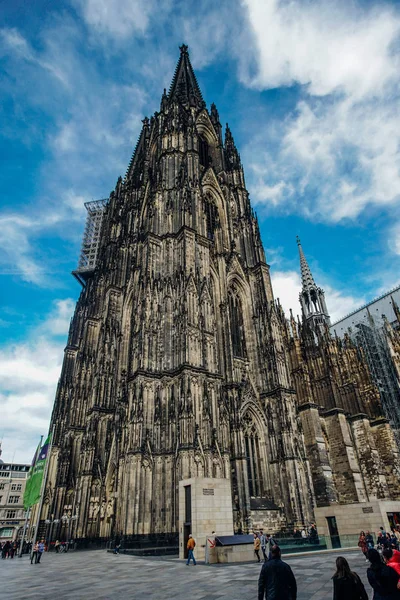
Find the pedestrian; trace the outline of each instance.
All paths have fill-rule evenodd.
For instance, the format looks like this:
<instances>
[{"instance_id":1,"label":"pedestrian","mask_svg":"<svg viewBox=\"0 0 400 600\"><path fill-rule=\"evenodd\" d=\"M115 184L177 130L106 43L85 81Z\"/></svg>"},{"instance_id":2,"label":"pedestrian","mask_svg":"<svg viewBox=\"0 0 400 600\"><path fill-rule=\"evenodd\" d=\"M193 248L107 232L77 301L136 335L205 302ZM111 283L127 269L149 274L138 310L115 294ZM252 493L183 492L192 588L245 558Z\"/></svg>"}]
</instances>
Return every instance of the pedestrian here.
<instances>
[{"instance_id":1,"label":"pedestrian","mask_svg":"<svg viewBox=\"0 0 400 600\"><path fill-rule=\"evenodd\" d=\"M268 560L268 556L266 552L267 544L267 536L261 530L260 544L261 542L261 548L263 555L264 561Z\"/></svg>"},{"instance_id":2,"label":"pedestrian","mask_svg":"<svg viewBox=\"0 0 400 600\"><path fill-rule=\"evenodd\" d=\"M189 566L191 558L193 561L194 566L196 565L196 561L194 555L194 549L196 545L196 543L191 534L189 534L189 538L187 543L188 555L187 561L186 565Z\"/></svg>"},{"instance_id":3,"label":"pedestrian","mask_svg":"<svg viewBox=\"0 0 400 600\"><path fill-rule=\"evenodd\" d=\"M254 533L254 552L257 558L257 562L259 563L260 561L260 557L259 553L261 544L261 540L260 539L256 533Z\"/></svg>"},{"instance_id":4,"label":"pedestrian","mask_svg":"<svg viewBox=\"0 0 400 600\"><path fill-rule=\"evenodd\" d=\"M294 529L293 538L295 539L295 543L298 545L300 542L301 544L301 532L296 528Z\"/></svg>"},{"instance_id":5,"label":"pedestrian","mask_svg":"<svg viewBox=\"0 0 400 600\"><path fill-rule=\"evenodd\" d=\"M34 560L36 565L37 561L39 548L39 542L36 541L36 542L33 548L31 556L31 564L32 564Z\"/></svg>"},{"instance_id":6,"label":"pedestrian","mask_svg":"<svg viewBox=\"0 0 400 600\"><path fill-rule=\"evenodd\" d=\"M117 534L114 541L114 554L119 554L121 540L119 534Z\"/></svg>"},{"instance_id":7,"label":"pedestrian","mask_svg":"<svg viewBox=\"0 0 400 600\"><path fill-rule=\"evenodd\" d=\"M387 539L386 533L384 534L381 532L379 532L377 538L377 548L380 550L382 550L388 547L390 547L390 540Z\"/></svg>"},{"instance_id":8,"label":"pedestrian","mask_svg":"<svg viewBox=\"0 0 400 600\"><path fill-rule=\"evenodd\" d=\"M309 536L310 544L317 544L319 543L318 532L315 524L312 524L309 532Z\"/></svg>"},{"instance_id":9,"label":"pedestrian","mask_svg":"<svg viewBox=\"0 0 400 600\"><path fill-rule=\"evenodd\" d=\"M372 535L369 530L367 530L365 538L367 546L367 550L371 549L369 548L374 548L374 540ZM368 561L368 558L367 559Z\"/></svg>"},{"instance_id":10,"label":"pedestrian","mask_svg":"<svg viewBox=\"0 0 400 600\"><path fill-rule=\"evenodd\" d=\"M301 532L301 536L304 543L307 539L307 533L304 527Z\"/></svg>"},{"instance_id":11,"label":"pedestrian","mask_svg":"<svg viewBox=\"0 0 400 600\"><path fill-rule=\"evenodd\" d=\"M399 577L395 570L382 562L379 552L375 549L370 549L368 552L368 558L370 562L370 566L367 570L367 576L370 584L374 591L373 600L400 600L400 592L397 588Z\"/></svg>"},{"instance_id":12,"label":"pedestrian","mask_svg":"<svg viewBox=\"0 0 400 600\"><path fill-rule=\"evenodd\" d=\"M383 549L382 556L385 564L390 567L394 569L399 576L400 574L400 552L396 550L394 550L390 548Z\"/></svg>"},{"instance_id":13,"label":"pedestrian","mask_svg":"<svg viewBox=\"0 0 400 600\"><path fill-rule=\"evenodd\" d=\"M360 534L358 544L358 548L359 546L365 558L367 559L367 555L368 549L366 540L366 536L364 531L361 531Z\"/></svg>"},{"instance_id":14,"label":"pedestrian","mask_svg":"<svg viewBox=\"0 0 400 600\"><path fill-rule=\"evenodd\" d=\"M43 539L39 542L38 546L37 559L37 564L40 564L40 562L42 555L45 550L45 544Z\"/></svg>"},{"instance_id":15,"label":"pedestrian","mask_svg":"<svg viewBox=\"0 0 400 600\"><path fill-rule=\"evenodd\" d=\"M332 578L334 591L333 600L368 600L368 595L360 578L356 573L350 570L350 567L347 561L344 557L337 557L336 562L336 572Z\"/></svg>"},{"instance_id":16,"label":"pedestrian","mask_svg":"<svg viewBox=\"0 0 400 600\"><path fill-rule=\"evenodd\" d=\"M10 541L6 541L3 546L2 551L2 559L3 557L5 559L9 557L10 549L11 549L11 545Z\"/></svg>"},{"instance_id":17,"label":"pedestrian","mask_svg":"<svg viewBox=\"0 0 400 600\"><path fill-rule=\"evenodd\" d=\"M271 559L264 563L262 567L258 582L258 600L292 600L296 600L297 596L297 584L292 570L289 565L281 560L281 551L278 545L274 545L271 549Z\"/></svg>"},{"instance_id":18,"label":"pedestrian","mask_svg":"<svg viewBox=\"0 0 400 600\"><path fill-rule=\"evenodd\" d=\"M397 538L395 534L394 530L393 530L390 536L390 545L392 549L397 550L398 550L398 543Z\"/></svg>"},{"instance_id":19,"label":"pedestrian","mask_svg":"<svg viewBox=\"0 0 400 600\"><path fill-rule=\"evenodd\" d=\"M60 541L58 540L56 540L55 545L55 549L56 553L59 553L60 549Z\"/></svg>"}]
</instances>

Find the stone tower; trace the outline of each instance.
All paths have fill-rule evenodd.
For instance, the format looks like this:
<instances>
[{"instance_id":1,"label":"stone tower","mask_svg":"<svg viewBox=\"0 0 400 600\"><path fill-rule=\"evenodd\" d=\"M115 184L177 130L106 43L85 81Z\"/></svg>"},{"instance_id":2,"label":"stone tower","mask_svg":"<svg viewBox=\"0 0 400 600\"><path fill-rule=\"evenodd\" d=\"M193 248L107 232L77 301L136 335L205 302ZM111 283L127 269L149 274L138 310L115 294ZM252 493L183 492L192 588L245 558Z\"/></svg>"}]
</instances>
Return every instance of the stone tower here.
<instances>
[{"instance_id":1,"label":"stone tower","mask_svg":"<svg viewBox=\"0 0 400 600\"><path fill-rule=\"evenodd\" d=\"M333 505L399 498L398 458L390 427L381 416L379 398L363 358L347 338L343 343L329 335L329 318L322 290L316 286L299 242L303 288L301 295L303 322L287 321L279 302L275 303L256 216L250 204L240 157L228 125L224 137L216 105L207 110L189 59L187 46L183 45L169 92L164 91L159 111L145 120L124 180L120 178L109 199L87 204L89 219L79 266L75 274L83 286L71 324L52 419L55 430L44 513L60 520L57 537L107 537L118 531L135 539L152 534L167 537L178 533L178 482L194 477L227 478L231 483L235 532L251 530L255 526L275 531L310 523L319 507L329 507L330 514L336 514Z\"/></svg>"},{"instance_id":2,"label":"stone tower","mask_svg":"<svg viewBox=\"0 0 400 600\"><path fill-rule=\"evenodd\" d=\"M183 45L169 92L163 91L159 113L143 120L142 130L124 180L120 178L104 209L95 268L79 273L83 288L71 324L52 420L56 427L50 497L52 514L77 513L74 537L107 536L118 530L127 535L166 534L177 531L178 481L195 476L231 478L235 531L250 529L255 523L277 528L311 521L313 501L312 483L288 368L282 333L256 217L251 207L240 157L228 125L223 136L219 115L214 103L208 112L190 62L187 46Z\"/></svg>"}]
</instances>

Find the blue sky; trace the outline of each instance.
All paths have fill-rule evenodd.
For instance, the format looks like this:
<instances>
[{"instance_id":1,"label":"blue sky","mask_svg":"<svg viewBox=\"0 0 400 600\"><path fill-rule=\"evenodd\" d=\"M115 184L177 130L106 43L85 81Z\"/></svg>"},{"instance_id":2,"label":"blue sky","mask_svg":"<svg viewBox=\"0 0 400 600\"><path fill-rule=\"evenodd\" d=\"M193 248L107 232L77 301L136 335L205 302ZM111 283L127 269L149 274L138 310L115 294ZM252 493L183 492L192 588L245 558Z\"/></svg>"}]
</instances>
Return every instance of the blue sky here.
<instances>
[{"instance_id":1,"label":"blue sky","mask_svg":"<svg viewBox=\"0 0 400 600\"><path fill-rule=\"evenodd\" d=\"M253 205L257 210L275 292L284 306L298 311L299 268L295 236L299 235L317 282L324 287L331 315L335 319L400 282L400 171L399 56L400 8L399 3L254 0L233 1L116 0L24 1L0 2L0 167L0 435L3 439L3 460L30 461L39 436L46 433L69 322L80 288L70 274L77 262L85 215L83 202L108 196L119 175L124 174L140 131L141 119L158 109L163 87L169 87L182 41L189 45L191 60L206 102L217 104L222 123L229 122L240 152Z\"/></svg>"}]
</instances>

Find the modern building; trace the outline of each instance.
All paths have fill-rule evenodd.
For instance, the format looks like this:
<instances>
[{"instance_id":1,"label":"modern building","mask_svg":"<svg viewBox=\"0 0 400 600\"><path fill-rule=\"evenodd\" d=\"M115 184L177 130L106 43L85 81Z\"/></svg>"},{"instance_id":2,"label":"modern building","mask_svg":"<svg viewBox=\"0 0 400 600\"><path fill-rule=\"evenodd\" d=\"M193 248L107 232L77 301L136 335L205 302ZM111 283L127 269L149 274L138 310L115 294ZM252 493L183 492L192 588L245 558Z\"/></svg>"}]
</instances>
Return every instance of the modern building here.
<instances>
[{"instance_id":1,"label":"modern building","mask_svg":"<svg viewBox=\"0 0 400 600\"><path fill-rule=\"evenodd\" d=\"M0 542L10 540L15 540L22 535L22 531L25 520L25 513L23 505L23 496L25 489L27 476L30 466L21 464L5 463L0 458ZM1 455L1 442L0 444L0 457Z\"/></svg>"},{"instance_id":2,"label":"modern building","mask_svg":"<svg viewBox=\"0 0 400 600\"><path fill-rule=\"evenodd\" d=\"M393 349L400 332L400 286L399 286L367 304L338 321L331 326L331 332L343 338L346 333L363 352L365 356L375 383L379 390L381 400L385 415L389 420L396 434L397 441L400 445L400 371L397 352Z\"/></svg>"},{"instance_id":3,"label":"modern building","mask_svg":"<svg viewBox=\"0 0 400 600\"><path fill-rule=\"evenodd\" d=\"M256 215L251 207L240 156L228 125L224 137L216 105L206 106L189 59L187 46L183 45L168 95L164 90L159 110L150 119L146 118L124 180L120 177L107 202L101 204L101 228L93 253L85 246L92 262L81 264L75 273L83 286L71 324L52 417L55 432L42 518L58 519L57 537L104 538L120 532L134 540L177 537L180 522L188 536L196 507L190 490L181 490L185 516L180 513L179 488L181 481L193 481L193 489L206 496L214 493L210 480L227 479L231 492L231 507L223 514L230 515L235 533L261 527L276 532L317 521L322 530L346 532L366 516L380 504L387 511L400 510L399 458L392 431L382 412L379 395L364 359L351 342L330 336L330 321L323 291L316 285L299 242L303 287L301 295L302 321L288 320L274 297ZM212 530L213 514L202 516ZM206 479L208 488L194 483Z\"/></svg>"}]
</instances>

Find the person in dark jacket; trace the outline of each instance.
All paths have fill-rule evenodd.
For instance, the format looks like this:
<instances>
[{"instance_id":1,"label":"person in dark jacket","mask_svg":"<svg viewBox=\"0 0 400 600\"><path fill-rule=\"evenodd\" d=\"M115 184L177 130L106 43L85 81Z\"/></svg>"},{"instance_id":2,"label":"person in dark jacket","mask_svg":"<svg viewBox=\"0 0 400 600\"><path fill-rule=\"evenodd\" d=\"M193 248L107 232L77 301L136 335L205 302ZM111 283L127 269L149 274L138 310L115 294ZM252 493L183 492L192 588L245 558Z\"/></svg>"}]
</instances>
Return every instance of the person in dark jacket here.
<instances>
[{"instance_id":1,"label":"person in dark jacket","mask_svg":"<svg viewBox=\"0 0 400 600\"><path fill-rule=\"evenodd\" d=\"M374 591L373 600L400 600L400 590L396 588L400 577L393 569L382 562L379 552L375 549L370 549L368 552L368 558L371 564L367 571L368 580Z\"/></svg>"},{"instance_id":2,"label":"person in dark jacket","mask_svg":"<svg viewBox=\"0 0 400 600\"><path fill-rule=\"evenodd\" d=\"M343 557L338 557L336 560L336 572L333 577L333 583L334 589L333 600L368 600L368 595L365 590L364 586L359 577L356 573L351 571L347 560Z\"/></svg>"},{"instance_id":3,"label":"person in dark jacket","mask_svg":"<svg viewBox=\"0 0 400 600\"><path fill-rule=\"evenodd\" d=\"M290 566L281 560L281 549L275 544L271 549L271 557L262 567L258 582L258 600L296 600L297 596L297 585L294 575Z\"/></svg>"},{"instance_id":4,"label":"person in dark jacket","mask_svg":"<svg viewBox=\"0 0 400 600\"><path fill-rule=\"evenodd\" d=\"M367 546L367 549L374 548L374 540L372 534L367 530L365 538Z\"/></svg>"}]
</instances>

